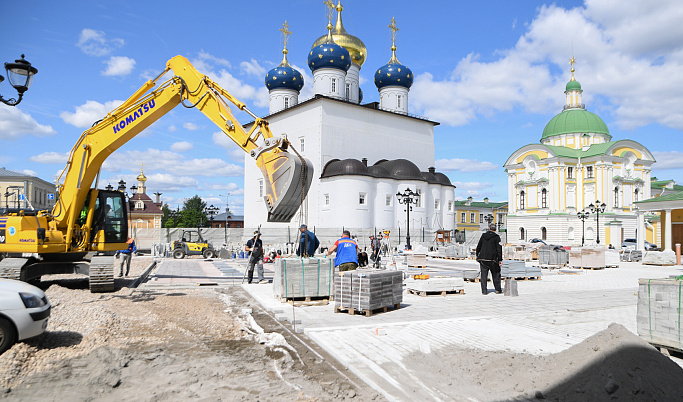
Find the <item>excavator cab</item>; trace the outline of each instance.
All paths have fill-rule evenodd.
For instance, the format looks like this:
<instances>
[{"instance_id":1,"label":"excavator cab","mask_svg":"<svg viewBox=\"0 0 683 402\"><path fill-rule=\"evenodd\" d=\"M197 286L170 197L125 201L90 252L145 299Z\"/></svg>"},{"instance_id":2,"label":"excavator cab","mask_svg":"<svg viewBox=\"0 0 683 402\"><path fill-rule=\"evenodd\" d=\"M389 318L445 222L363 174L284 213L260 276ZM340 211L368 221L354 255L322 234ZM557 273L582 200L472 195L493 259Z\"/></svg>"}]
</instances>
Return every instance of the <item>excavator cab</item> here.
<instances>
[{"instance_id":1,"label":"excavator cab","mask_svg":"<svg viewBox=\"0 0 683 402\"><path fill-rule=\"evenodd\" d=\"M84 208L92 212L92 217L90 235L90 249L93 251L111 251L125 248L125 244L128 236L128 223L127 212L125 202L125 194L119 191L97 190L91 190L87 200L84 204ZM91 197L94 198L94 206L91 201Z\"/></svg>"}]
</instances>

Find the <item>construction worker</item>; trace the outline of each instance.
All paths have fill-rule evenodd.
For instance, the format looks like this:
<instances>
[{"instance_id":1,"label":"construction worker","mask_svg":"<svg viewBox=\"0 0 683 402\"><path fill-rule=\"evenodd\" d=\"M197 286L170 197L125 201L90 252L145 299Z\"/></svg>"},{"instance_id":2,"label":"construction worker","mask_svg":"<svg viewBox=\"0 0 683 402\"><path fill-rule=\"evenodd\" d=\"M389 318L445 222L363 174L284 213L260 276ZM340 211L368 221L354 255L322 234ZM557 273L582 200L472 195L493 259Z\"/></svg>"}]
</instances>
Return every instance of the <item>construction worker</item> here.
<instances>
[{"instance_id":1,"label":"construction worker","mask_svg":"<svg viewBox=\"0 0 683 402\"><path fill-rule=\"evenodd\" d=\"M127 240L127 248L123 250L117 251L117 255L120 259L120 272L118 276L121 277L124 275L124 264L126 268L125 273L126 278L129 274L132 254L136 252L137 250L135 243L132 237Z\"/></svg>"},{"instance_id":2,"label":"construction worker","mask_svg":"<svg viewBox=\"0 0 683 402\"><path fill-rule=\"evenodd\" d=\"M248 264L248 283L251 284L253 279L254 268L257 264L258 283L269 283L264 277L263 260L263 246L260 237L261 235L260 230L254 231L254 237L248 241L245 247L245 251L250 252Z\"/></svg>"},{"instance_id":3,"label":"construction worker","mask_svg":"<svg viewBox=\"0 0 683 402\"><path fill-rule=\"evenodd\" d=\"M358 246L355 240L350 238L350 233L348 230L344 230L341 238L335 242L335 243L326 253L327 257L336 251L335 264L339 269L340 272L354 270L358 267Z\"/></svg>"},{"instance_id":4,"label":"construction worker","mask_svg":"<svg viewBox=\"0 0 683 402\"><path fill-rule=\"evenodd\" d=\"M306 257L313 257L319 245L319 241L313 232L309 231L306 224L302 224L300 227L300 233L299 246L296 251L297 256Z\"/></svg>"}]
</instances>

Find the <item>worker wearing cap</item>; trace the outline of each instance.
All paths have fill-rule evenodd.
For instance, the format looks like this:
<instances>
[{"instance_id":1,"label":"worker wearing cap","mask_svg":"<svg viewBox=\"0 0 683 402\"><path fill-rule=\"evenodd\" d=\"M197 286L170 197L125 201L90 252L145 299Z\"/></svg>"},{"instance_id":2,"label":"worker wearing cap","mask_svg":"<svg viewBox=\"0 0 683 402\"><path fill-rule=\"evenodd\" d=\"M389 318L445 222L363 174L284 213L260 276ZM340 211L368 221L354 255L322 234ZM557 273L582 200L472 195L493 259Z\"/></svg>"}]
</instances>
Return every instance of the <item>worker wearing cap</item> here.
<instances>
[{"instance_id":1,"label":"worker wearing cap","mask_svg":"<svg viewBox=\"0 0 683 402\"><path fill-rule=\"evenodd\" d=\"M335 266L339 267L339 272L354 270L358 267L358 247L356 241L350 238L350 233L348 230L344 230L341 238L335 242L335 244L325 253L329 256L336 251Z\"/></svg>"},{"instance_id":2,"label":"worker wearing cap","mask_svg":"<svg viewBox=\"0 0 683 402\"><path fill-rule=\"evenodd\" d=\"M319 241L313 232L307 230L307 225L303 224L300 227L300 234L299 245L296 252L297 256L306 257L313 257L319 245Z\"/></svg>"},{"instance_id":3,"label":"worker wearing cap","mask_svg":"<svg viewBox=\"0 0 683 402\"><path fill-rule=\"evenodd\" d=\"M264 277L263 260L263 246L260 238L261 232L258 230L254 232L254 237L248 241L245 247L245 251L250 252L248 264L248 284L252 283L253 277L254 266L258 265L257 271L258 279L257 283L269 283Z\"/></svg>"},{"instance_id":4,"label":"worker wearing cap","mask_svg":"<svg viewBox=\"0 0 683 402\"><path fill-rule=\"evenodd\" d=\"M127 248L123 250L117 251L117 255L120 259L120 270L119 277L123 276L124 265L126 266L125 275L128 276L129 274L132 255L134 253L138 250L137 249L133 238L129 238L127 242Z\"/></svg>"},{"instance_id":5,"label":"worker wearing cap","mask_svg":"<svg viewBox=\"0 0 683 402\"><path fill-rule=\"evenodd\" d=\"M376 237L372 235L368 238L370 238L370 242L372 253L370 259L374 262L379 258L379 254L381 246L380 239L379 241L379 237L380 236Z\"/></svg>"}]
</instances>

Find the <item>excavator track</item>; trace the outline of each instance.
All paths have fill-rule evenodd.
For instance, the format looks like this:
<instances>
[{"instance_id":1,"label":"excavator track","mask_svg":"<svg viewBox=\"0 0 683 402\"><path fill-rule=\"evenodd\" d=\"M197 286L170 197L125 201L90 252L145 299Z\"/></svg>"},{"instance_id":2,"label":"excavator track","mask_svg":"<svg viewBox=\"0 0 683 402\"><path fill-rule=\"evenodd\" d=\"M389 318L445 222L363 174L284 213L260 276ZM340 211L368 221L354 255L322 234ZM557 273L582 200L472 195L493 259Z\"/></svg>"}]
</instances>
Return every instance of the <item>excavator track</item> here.
<instances>
[{"instance_id":1,"label":"excavator track","mask_svg":"<svg viewBox=\"0 0 683 402\"><path fill-rule=\"evenodd\" d=\"M20 280L24 280L24 275L22 275L22 267L28 262L28 258L4 258L0 263L0 278L7 279Z\"/></svg>"},{"instance_id":2,"label":"excavator track","mask_svg":"<svg viewBox=\"0 0 683 402\"><path fill-rule=\"evenodd\" d=\"M114 257L108 256L96 256L91 258L89 273L89 288L92 293L112 292L115 290L114 283Z\"/></svg>"}]
</instances>

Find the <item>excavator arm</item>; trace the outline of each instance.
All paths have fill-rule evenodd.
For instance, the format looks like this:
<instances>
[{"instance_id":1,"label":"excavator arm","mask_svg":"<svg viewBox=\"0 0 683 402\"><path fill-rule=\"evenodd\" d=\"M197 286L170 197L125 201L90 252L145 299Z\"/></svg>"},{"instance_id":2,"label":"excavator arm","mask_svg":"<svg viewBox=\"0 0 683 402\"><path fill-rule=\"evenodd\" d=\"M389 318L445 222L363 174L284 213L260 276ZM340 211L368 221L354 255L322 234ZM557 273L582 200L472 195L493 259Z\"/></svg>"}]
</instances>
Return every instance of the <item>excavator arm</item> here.
<instances>
[{"instance_id":1,"label":"excavator arm","mask_svg":"<svg viewBox=\"0 0 683 402\"><path fill-rule=\"evenodd\" d=\"M275 137L271 132L267 121L259 118L248 110L246 106L213 81L196 70L187 59L179 55L169 60L163 73L153 80L148 81L126 101L82 134L70 153L67 165L59 179L59 198L52 212L49 224L51 230L58 229L65 230L66 251L70 251L79 216L90 189L107 157L161 117L180 104L188 108L197 108L216 124L221 130L246 152L251 155L262 172L266 186L265 200L268 208L268 220L274 222L289 222L300 206L309 188L313 176L312 165L299 155L293 155L287 151L289 143L285 136ZM229 103L253 117L255 121L247 132L232 114ZM155 88L157 80L171 69L175 76Z\"/></svg>"}]
</instances>

